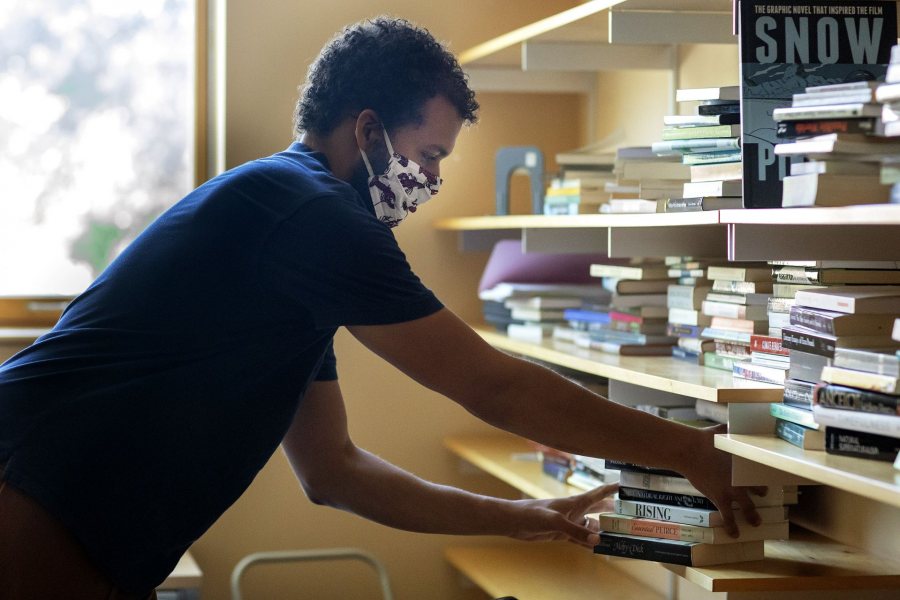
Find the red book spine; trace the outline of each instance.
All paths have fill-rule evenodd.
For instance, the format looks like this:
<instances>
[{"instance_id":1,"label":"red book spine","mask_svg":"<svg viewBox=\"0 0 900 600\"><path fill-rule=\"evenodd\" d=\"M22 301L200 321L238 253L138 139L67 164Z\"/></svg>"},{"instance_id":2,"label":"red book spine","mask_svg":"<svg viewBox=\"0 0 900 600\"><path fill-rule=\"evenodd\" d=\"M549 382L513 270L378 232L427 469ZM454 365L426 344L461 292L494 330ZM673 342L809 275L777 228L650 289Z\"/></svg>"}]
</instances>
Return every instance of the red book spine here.
<instances>
[{"instance_id":1,"label":"red book spine","mask_svg":"<svg viewBox=\"0 0 900 600\"><path fill-rule=\"evenodd\" d=\"M750 345L751 350L754 351L785 356L789 355L788 350L783 348L781 338L757 335L752 335Z\"/></svg>"}]
</instances>

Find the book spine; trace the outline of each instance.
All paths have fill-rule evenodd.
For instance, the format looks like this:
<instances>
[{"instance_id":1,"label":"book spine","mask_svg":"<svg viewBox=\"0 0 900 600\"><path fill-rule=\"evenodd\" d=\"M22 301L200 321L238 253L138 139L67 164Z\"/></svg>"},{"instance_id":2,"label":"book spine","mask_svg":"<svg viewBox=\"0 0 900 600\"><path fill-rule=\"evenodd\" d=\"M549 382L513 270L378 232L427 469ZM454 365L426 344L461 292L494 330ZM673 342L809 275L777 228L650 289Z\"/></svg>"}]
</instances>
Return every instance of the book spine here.
<instances>
[{"instance_id":1,"label":"book spine","mask_svg":"<svg viewBox=\"0 0 900 600\"><path fill-rule=\"evenodd\" d=\"M671 198L666 200L666 212L677 212L700 211L703 209L703 198Z\"/></svg>"},{"instance_id":2,"label":"book spine","mask_svg":"<svg viewBox=\"0 0 900 600\"><path fill-rule=\"evenodd\" d=\"M702 327L694 325L690 325L673 323L668 323L666 331L667 335L679 337L688 337L699 338L701 335Z\"/></svg>"},{"instance_id":3,"label":"book spine","mask_svg":"<svg viewBox=\"0 0 900 600\"><path fill-rule=\"evenodd\" d=\"M692 547L688 545L667 544L666 542L652 538L646 538L630 537L602 532L598 545L594 548L595 553L600 554L676 564L687 566L692 566Z\"/></svg>"},{"instance_id":4,"label":"book spine","mask_svg":"<svg viewBox=\"0 0 900 600\"><path fill-rule=\"evenodd\" d=\"M784 370L741 362L733 365L732 374L737 377L754 381L776 385L781 385L784 381Z\"/></svg>"},{"instance_id":5,"label":"book spine","mask_svg":"<svg viewBox=\"0 0 900 600\"><path fill-rule=\"evenodd\" d=\"M825 448L827 453L857 457L890 462L894 461L900 451L900 439L892 437L849 430L831 426L826 426L825 431Z\"/></svg>"},{"instance_id":6,"label":"book spine","mask_svg":"<svg viewBox=\"0 0 900 600\"><path fill-rule=\"evenodd\" d=\"M605 459L605 469L642 473L672 477L682 477L678 473L670 470L644 466L615 460Z\"/></svg>"},{"instance_id":7,"label":"book spine","mask_svg":"<svg viewBox=\"0 0 900 600\"><path fill-rule=\"evenodd\" d=\"M859 371L855 371L847 369L841 369L829 366L823 368L821 377L823 381L834 384L860 388L877 392L889 394L895 394L899 393L900 380L892 376L887 376Z\"/></svg>"},{"instance_id":8,"label":"book spine","mask_svg":"<svg viewBox=\"0 0 900 600\"><path fill-rule=\"evenodd\" d=\"M622 471L620 481L622 485L641 488L680 494L686 494L699 496L703 496L688 480L680 477L675 477L636 472Z\"/></svg>"},{"instance_id":9,"label":"book spine","mask_svg":"<svg viewBox=\"0 0 900 600\"><path fill-rule=\"evenodd\" d=\"M813 405L814 420L821 425L848 429L855 431L893 437L900 438L900 418L892 415L887 415L828 408L820 405Z\"/></svg>"},{"instance_id":10,"label":"book spine","mask_svg":"<svg viewBox=\"0 0 900 600\"><path fill-rule=\"evenodd\" d=\"M781 283L808 284L816 284L820 283L819 276L819 271L815 270L808 270L803 267L783 266L773 269L773 281Z\"/></svg>"},{"instance_id":11,"label":"book spine","mask_svg":"<svg viewBox=\"0 0 900 600\"><path fill-rule=\"evenodd\" d=\"M776 436L796 446L803 448L807 432L812 431L800 425L780 419L776 419L776 427L775 432Z\"/></svg>"},{"instance_id":12,"label":"book spine","mask_svg":"<svg viewBox=\"0 0 900 600\"><path fill-rule=\"evenodd\" d=\"M803 381L790 379L785 381L783 399L784 403L793 406L808 410L811 410L814 397L815 384L810 383Z\"/></svg>"},{"instance_id":13,"label":"book spine","mask_svg":"<svg viewBox=\"0 0 900 600\"><path fill-rule=\"evenodd\" d=\"M708 527L722 525L721 515L714 509L698 509L619 499L615 499L615 510L617 514L647 519Z\"/></svg>"},{"instance_id":14,"label":"book spine","mask_svg":"<svg viewBox=\"0 0 900 600\"><path fill-rule=\"evenodd\" d=\"M704 362L705 366L731 372L733 368L735 360L732 357L722 356L714 352L704 352Z\"/></svg>"},{"instance_id":15,"label":"book spine","mask_svg":"<svg viewBox=\"0 0 900 600\"><path fill-rule=\"evenodd\" d=\"M629 535L667 539L691 542L710 543L717 541L716 535L719 531L710 527L695 527L685 524L638 518L620 518L601 515L599 520L601 530Z\"/></svg>"},{"instance_id":16,"label":"book spine","mask_svg":"<svg viewBox=\"0 0 900 600\"><path fill-rule=\"evenodd\" d=\"M776 134L777 138L792 138L821 135L833 133L854 133L871 134L876 132L876 118L861 118L859 119L832 119L781 121L777 122Z\"/></svg>"},{"instance_id":17,"label":"book spine","mask_svg":"<svg viewBox=\"0 0 900 600\"><path fill-rule=\"evenodd\" d=\"M900 397L865 390L830 384L817 387L815 391L815 402L822 406L831 408L900 416Z\"/></svg>"},{"instance_id":18,"label":"book spine","mask_svg":"<svg viewBox=\"0 0 900 600\"><path fill-rule=\"evenodd\" d=\"M639 488L635 488L624 485L619 489L619 497L623 500L661 504L678 507L694 509L717 510L715 506L707 497L684 494L679 494Z\"/></svg>"},{"instance_id":19,"label":"book spine","mask_svg":"<svg viewBox=\"0 0 900 600\"><path fill-rule=\"evenodd\" d=\"M808 310L800 306L795 305L790 308L790 325L797 325L830 335L835 335L834 320L833 316L828 315Z\"/></svg>"},{"instance_id":20,"label":"book spine","mask_svg":"<svg viewBox=\"0 0 900 600\"><path fill-rule=\"evenodd\" d=\"M750 349L754 351L783 356L789 356L789 351L782 346L782 341L780 338L757 335L752 335L750 342Z\"/></svg>"},{"instance_id":21,"label":"book spine","mask_svg":"<svg viewBox=\"0 0 900 600\"><path fill-rule=\"evenodd\" d=\"M814 417L812 412L803 410L777 403L772 403L770 406L770 413L773 417L787 421L813 429L819 429L819 425Z\"/></svg>"},{"instance_id":22,"label":"book spine","mask_svg":"<svg viewBox=\"0 0 900 600\"><path fill-rule=\"evenodd\" d=\"M782 344L784 348L799 350L830 358L834 358L835 346L835 339L808 332L802 332L796 329L787 328L783 328L782 333Z\"/></svg>"}]
</instances>

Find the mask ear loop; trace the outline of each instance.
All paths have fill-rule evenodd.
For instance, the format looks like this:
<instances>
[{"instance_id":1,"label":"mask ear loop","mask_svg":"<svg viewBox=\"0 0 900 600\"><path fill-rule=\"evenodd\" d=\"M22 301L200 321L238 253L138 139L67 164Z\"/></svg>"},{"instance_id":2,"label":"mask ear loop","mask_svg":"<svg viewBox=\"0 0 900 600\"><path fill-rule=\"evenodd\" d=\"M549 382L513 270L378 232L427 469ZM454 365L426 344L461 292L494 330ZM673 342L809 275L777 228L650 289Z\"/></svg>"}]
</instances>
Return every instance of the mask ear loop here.
<instances>
[{"instance_id":1,"label":"mask ear loop","mask_svg":"<svg viewBox=\"0 0 900 600\"><path fill-rule=\"evenodd\" d=\"M369 177L374 177L374 172L365 152L361 147L360 152L367 170Z\"/></svg>"},{"instance_id":2,"label":"mask ear loop","mask_svg":"<svg viewBox=\"0 0 900 600\"><path fill-rule=\"evenodd\" d=\"M387 148L389 151L391 157L395 155L392 145L385 128L383 126L383 132Z\"/></svg>"}]
</instances>

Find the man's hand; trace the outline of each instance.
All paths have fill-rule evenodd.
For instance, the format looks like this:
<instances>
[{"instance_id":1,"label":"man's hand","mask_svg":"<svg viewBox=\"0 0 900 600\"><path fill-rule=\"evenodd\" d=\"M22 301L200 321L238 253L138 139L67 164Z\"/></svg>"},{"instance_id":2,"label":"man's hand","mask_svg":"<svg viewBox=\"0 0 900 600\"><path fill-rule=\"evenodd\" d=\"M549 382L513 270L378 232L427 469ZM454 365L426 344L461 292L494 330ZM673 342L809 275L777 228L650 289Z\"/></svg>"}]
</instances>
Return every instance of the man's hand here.
<instances>
[{"instance_id":1,"label":"man's hand","mask_svg":"<svg viewBox=\"0 0 900 600\"><path fill-rule=\"evenodd\" d=\"M589 519L587 515L602 512L612 512L613 504L610 497L618 490L618 484L609 484L585 493L570 497L547 500L522 500L514 502L515 521L512 525L513 530L509 537L527 541L565 540L592 549L599 541L599 522L595 519Z\"/></svg>"},{"instance_id":2,"label":"man's hand","mask_svg":"<svg viewBox=\"0 0 900 600\"><path fill-rule=\"evenodd\" d=\"M731 486L732 456L714 447L714 435L727 433L726 425L719 425L699 430L697 434L698 442L695 448L696 454L685 468L680 471L693 485L716 505L722 515L726 531L733 537L737 537L739 533L735 518L733 503L737 505L748 523L754 526L759 525L761 521L749 493L763 497L767 492L766 487L735 487Z\"/></svg>"}]
</instances>

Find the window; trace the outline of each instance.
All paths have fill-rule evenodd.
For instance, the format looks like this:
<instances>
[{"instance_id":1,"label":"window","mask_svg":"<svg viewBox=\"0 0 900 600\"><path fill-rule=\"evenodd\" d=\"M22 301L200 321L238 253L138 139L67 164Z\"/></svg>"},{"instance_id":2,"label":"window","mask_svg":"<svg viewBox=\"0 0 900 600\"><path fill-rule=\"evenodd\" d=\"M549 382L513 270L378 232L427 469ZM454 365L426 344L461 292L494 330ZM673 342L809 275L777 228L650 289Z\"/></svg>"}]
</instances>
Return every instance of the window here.
<instances>
[{"instance_id":1,"label":"window","mask_svg":"<svg viewBox=\"0 0 900 600\"><path fill-rule=\"evenodd\" d=\"M161 212L188 192L194 183L196 28L197 0L3 0L0 9L0 294L76 293L84 289L101 270Z\"/></svg>"}]
</instances>

